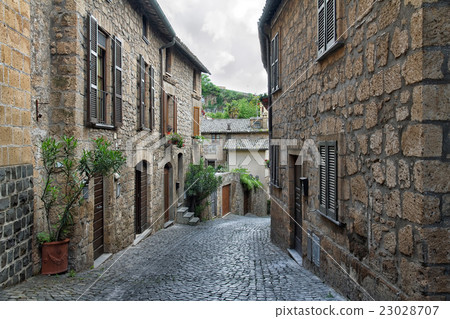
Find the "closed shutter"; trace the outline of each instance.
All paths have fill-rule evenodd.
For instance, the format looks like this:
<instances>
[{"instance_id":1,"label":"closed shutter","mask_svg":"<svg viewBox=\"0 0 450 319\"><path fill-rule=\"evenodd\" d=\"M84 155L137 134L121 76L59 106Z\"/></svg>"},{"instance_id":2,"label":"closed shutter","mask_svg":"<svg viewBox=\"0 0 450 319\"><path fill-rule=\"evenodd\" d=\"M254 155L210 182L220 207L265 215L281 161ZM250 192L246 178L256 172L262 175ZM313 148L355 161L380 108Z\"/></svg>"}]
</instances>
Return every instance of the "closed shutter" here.
<instances>
[{"instance_id":1,"label":"closed shutter","mask_svg":"<svg viewBox=\"0 0 450 319\"><path fill-rule=\"evenodd\" d=\"M194 107L193 126L193 136L199 136L200 134L199 130L200 118L200 108L198 107Z\"/></svg>"},{"instance_id":2,"label":"closed shutter","mask_svg":"<svg viewBox=\"0 0 450 319\"><path fill-rule=\"evenodd\" d=\"M327 168L328 182L327 186L328 200L328 208L327 215L331 218L335 220L337 219L337 191L336 187L337 179L337 171L336 144L331 142L328 146L328 164Z\"/></svg>"},{"instance_id":3,"label":"closed shutter","mask_svg":"<svg viewBox=\"0 0 450 319\"><path fill-rule=\"evenodd\" d=\"M338 211L337 206L337 142L324 142L319 144L319 150L321 159L320 166L320 190L319 197L320 211L333 220L337 220L337 215Z\"/></svg>"},{"instance_id":4,"label":"closed shutter","mask_svg":"<svg viewBox=\"0 0 450 319\"><path fill-rule=\"evenodd\" d=\"M150 70L150 122L150 129L153 130L155 126L155 80L154 78L155 74L154 69L151 65Z\"/></svg>"},{"instance_id":5,"label":"closed shutter","mask_svg":"<svg viewBox=\"0 0 450 319\"><path fill-rule=\"evenodd\" d=\"M279 145L272 145L271 148L271 156L270 160L271 172L271 176L272 184L277 187L281 186L280 185L279 174Z\"/></svg>"},{"instance_id":6,"label":"closed shutter","mask_svg":"<svg viewBox=\"0 0 450 319\"><path fill-rule=\"evenodd\" d=\"M325 0L318 0L318 54L319 56L325 52Z\"/></svg>"},{"instance_id":7,"label":"closed shutter","mask_svg":"<svg viewBox=\"0 0 450 319\"><path fill-rule=\"evenodd\" d=\"M140 76L139 89L140 102L139 100L140 116L140 129L146 128L145 127L145 63L143 58L141 54L139 57L139 72Z\"/></svg>"},{"instance_id":8,"label":"closed shutter","mask_svg":"<svg viewBox=\"0 0 450 319\"><path fill-rule=\"evenodd\" d=\"M114 111L115 115L114 118L116 127L120 126L122 123L123 112L122 107L123 107L122 90L122 41L115 37L113 40L113 57L114 61L113 78L114 100Z\"/></svg>"},{"instance_id":9,"label":"closed shutter","mask_svg":"<svg viewBox=\"0 0 450 319\"><path fill-rule=\"evenodd\" d=\"M326 49L330 48L335 42L336 26L335 1L336 0L326 0L326 29L325 33L326 37Z\"/></svg>"},{"instance_id":10,"label":"closed shutter","mask_svg":"<svg viewBox=\"0 0 450 319\"><path fill-rule=\"evenodd\" d=\"M168 107L167 94L163 91L161 95L162 104L161 113L161 120L162 126L161 124L162 134L164 134L168 133Z\"/></svg>"},{"instance_id":11,"label":"closed shutter","mask_svg":"<svg viewBox=\"0 0 450 319\"><path fill-rule=\"evenodd\" d=\"M271 66L272 88L271 88L273 93L274 92L279 89L279 36L278 34L273 38L271 48Z\"/></svg>"},{"instance_id":12,"label":"closed shutter","mask_svg":"<svg viewBox=\"0 0 450 319\"><path fill-rule=\"evenodd\" d=\"M89 124L96 124L98 121L97 117L98 99L97 74L97 64L98 30L98 23L96 19L90 15L88 24L89 26L89 42L88 63L89 67L88 78L89 83L88 86L88 104Z\"/></svg>"},{"instance_id":13,"label":"closed shutter","mask_svg":"<svg viewBox=\"0 0 450 319\"><path fill-rule=\"evenodd\" d=\"M176 132L177 132L177 101L176 97L173 97L173 131Z\"/></svg>"}]
</instances>

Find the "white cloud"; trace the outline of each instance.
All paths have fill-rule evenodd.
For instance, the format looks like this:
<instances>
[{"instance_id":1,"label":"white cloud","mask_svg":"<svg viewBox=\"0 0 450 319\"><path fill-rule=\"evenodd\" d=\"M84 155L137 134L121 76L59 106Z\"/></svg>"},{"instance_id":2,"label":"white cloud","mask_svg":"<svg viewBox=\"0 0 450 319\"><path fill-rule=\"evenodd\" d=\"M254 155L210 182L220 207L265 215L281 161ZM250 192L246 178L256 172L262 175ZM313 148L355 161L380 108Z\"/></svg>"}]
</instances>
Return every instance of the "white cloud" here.
<instances>
[{"instance_id":1,"label":"white cloud","mask_svg":"<svg viewBox=\"0 0 450 319\"><path fill-rule=\"evenodd\" d=\"M225 73L225 67L236 60L234 56L228 52L222 51L217 54L216 60L214 64L214 68L211 71L211 72L220 74Z\"/></svg>"}]
</instances>

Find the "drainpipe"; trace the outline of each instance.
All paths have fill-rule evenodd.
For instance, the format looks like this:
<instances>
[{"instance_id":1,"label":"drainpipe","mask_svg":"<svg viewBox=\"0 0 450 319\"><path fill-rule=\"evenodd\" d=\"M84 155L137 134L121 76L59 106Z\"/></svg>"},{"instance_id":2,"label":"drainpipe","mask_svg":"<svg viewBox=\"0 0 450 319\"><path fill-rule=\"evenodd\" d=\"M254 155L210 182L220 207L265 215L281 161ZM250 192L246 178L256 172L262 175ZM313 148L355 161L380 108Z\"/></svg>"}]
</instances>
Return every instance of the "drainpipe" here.
<instances>
[{"instance_id":1,"label":"drainpipe","mask_svg":"<svg viewBox=\"0 0 450 319\"><path fill-rule=\"evenodd\" d=\"M163 78L165 73L165 68L163 56L163 50L172 47L176 44L176 39L177 38L173 37L171 42L168 43L164 45L159 49L160 55L160 75L161 73L160 80L160 85L161 89L160 100L161 113L160 120L161 134L161 138L165 137L165 133L167 133L162 131L165 114L164 113L165 111L163 105L164 107L164 93L163 95L164 82Z\"/></svg>"}]
</instances>

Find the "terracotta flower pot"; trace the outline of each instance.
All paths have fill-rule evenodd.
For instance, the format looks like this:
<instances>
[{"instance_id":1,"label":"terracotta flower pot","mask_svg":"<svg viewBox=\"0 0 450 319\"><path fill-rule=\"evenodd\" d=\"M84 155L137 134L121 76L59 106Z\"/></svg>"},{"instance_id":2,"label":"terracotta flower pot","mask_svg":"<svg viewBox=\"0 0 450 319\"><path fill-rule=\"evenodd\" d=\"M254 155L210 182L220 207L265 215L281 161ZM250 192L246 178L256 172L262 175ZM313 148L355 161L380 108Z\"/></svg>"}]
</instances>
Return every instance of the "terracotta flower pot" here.
<instances>
[{"instance_id":1,"label":"terracotta flower pot","mask_svg":"<svg viewBox=\"0 0 450 319\"><path fill-rule=\"evenodd\" d=\"M69 239L65 239L65 240L57 242L44 243L42 246L42 261L41 274L47 275L50 274L57 274L65 272L68 270L68 259Z\"/></svg>"}]
</instances>

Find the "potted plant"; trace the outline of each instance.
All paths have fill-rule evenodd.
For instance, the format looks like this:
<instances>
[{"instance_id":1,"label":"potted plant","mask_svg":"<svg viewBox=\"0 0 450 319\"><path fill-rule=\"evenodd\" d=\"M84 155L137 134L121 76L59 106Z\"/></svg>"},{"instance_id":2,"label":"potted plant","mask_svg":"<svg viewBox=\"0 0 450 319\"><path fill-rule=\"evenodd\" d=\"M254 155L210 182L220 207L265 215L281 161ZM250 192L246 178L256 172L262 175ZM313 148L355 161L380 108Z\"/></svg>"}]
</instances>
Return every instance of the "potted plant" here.
<instances>
[{"instance_id":1,"label":"potted plant","mask_svg":"<svg viewBox=\"0 0 450 319\"><path fill-rule=\"evenodd\" d=\"M110 150L111 144L102 137L94 140L95 148L92 152L83 150L81 158L77 159L76 152L78 141L73 137L63 136L60 141L50 137L42 141L42 151L44 175L41 199L43 203L46 221L46 231L38 233L37 238L42 248L42 274L55 274L67 271L68 267L68 250L69 242L68 235L73 224L73 216L76 207L81 205L83 201L81 197L86 186L93 177L99 175L106 176L118 172L126 160L121 151Z\"/></svg>"},{"instance_id":2,"label":"potted plant","mask_svg":"<svg viewBox=\"0 0 450 319\"><path fill-rule=\"evenodd\" d=\"M179 148L181 148L185 146L183 137L179 134L175 132L169 132L167 136L167 140L169 144L175 145Z\"/></svg>"}]
</instances>

